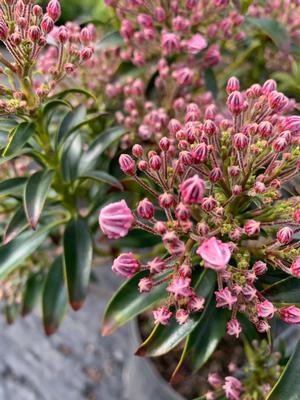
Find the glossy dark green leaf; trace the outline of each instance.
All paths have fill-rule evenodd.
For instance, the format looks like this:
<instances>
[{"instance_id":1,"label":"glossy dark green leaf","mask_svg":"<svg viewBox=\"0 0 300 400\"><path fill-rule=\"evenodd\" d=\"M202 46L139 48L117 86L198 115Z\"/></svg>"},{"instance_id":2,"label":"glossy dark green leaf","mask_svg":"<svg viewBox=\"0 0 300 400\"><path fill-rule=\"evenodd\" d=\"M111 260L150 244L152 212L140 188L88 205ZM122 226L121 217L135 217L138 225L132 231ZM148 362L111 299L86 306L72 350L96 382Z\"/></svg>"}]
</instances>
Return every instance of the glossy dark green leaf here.
<instances>
[{"instance_id":1,"label":"glossy dark green leaf","mask_svg":"<svg viewBox=\"0 0 300 400\"><path fill-rule=\"evenodd\" d=\"M218 95L218 87L216 77L214 71L211 69L206 69L204 74L205 88L207 91L211 91L215 99Z\"/></svg>"},{"instance_id":2,"label":"glossy dark green leaf","mask_svg":"<svg viewBox=\"0 0 300 400\"><path fill-rule=\"evenodd\" d=\"M86 117L86 109L84 105L79 106L73 110L69 111L64 118L59 128L57 136L57 143L59 144L68 137L68 136L72 131L73 128L84 121Z\"/></svg>"},{"instance_id":3,"label":"glossy dark green leaf","mask_svg":"<svg viewBox=\"0 0 300 400\"><path fill-rule=\"evenodd\" d=\"M12 240L8 243L4 245L0 246L0 281L5 278L8 274L12 272L28 257L44 242L51 227L52 226L48 226L36 232L25 232L21 234L16 238Z\"/></svg>"},{"instance_id":4,"label":"glossy dark green leaf","mask_svg":"<svg viewBox=\"0 0 300 400\"><path fill-rule=\"evenodd\" d=\"M68 138L64 144L64 147L61 158L61 170L63 178L66 182L70 182L77 178L78 174L78 167L80 158L82 151L82 140L80 134L74 133Z\"/></svg>"},{"instance_id":5,"label":"glossy dark green leaf","mask_svg":"<svg viewBox=\"0 0 300 400\"><path fill-rule=\"evenodd\" d=\"M300 396L300 381L299 377L300 355L300 341L299 341L294 352L285 368L276 384L271 391L265 400L299 400Z\"/></svg>"},{"instance_id":6,"label":"glossy dark green leaf","mask_svg":"<svg viewBox=\"0 0 300 400\"><path fill-rule=\"evenodd\" d=\"M69 134L78 130L83 126L91 124L93 122L100 120L100 118L106 117L111 115L112 114L105 112L101 112L103 113L97 113L96 115L92 115L87 118L83 120L78 124L74 126L70 129Z\"/></svg>"},{"instance_id":7,"label":"glossy dark green leaf","mask_svg":"<svg viewBox=\"0 0 300 400\"><path fill-rule=\"evenodd\" d=\"M22 305L22 316L25 316L31 313L36 305L41 293L43 288L45 275L41 272L37 272L39 273L35 273L31 274L27 280L24 293Z\"/></svg>"},{"instance_id":8,"label":"glossy dark green leaf","mask_svg":"<svg viewBox=\"0 0 300 400\"><path fill-rule=\"evenodd\" d=\"M295 304L300 305L300 280L293 277L289 277L279 281L267 288L263 291L263 295L269 300L274 303L278 305L282 304L283 305L288 305Z\"/></svg>"},{"instance_id":9,"label":"glossy dark green leaf","mask_svg":"<svg viewBox=\"0 0 300 400\"><path fill-rule=\"evenodd\" d=\"M81 94L87 97L93 98L96 102L97 100L93 93L81 88L71 88L62 91L56 94L54 98L53 96L53 100L55 98L61 99L59 98L64 98L71 94Z\"/></svg>"},{"instance_id":10,"label":"glossy dark green leaf","mask_svg":"<svg viewBox=\"0 0 300 400\"><path fill-rule=\"evenodd\" d=\"M104 171L91 171L84 175L79 177L78 179L89 179L94 180L98 182L106 183L120 190L123 190L123 187L121 183L113 176Z\"/></svg>"},{"instance_id":11,"label":"glossy dark green leaf","mask_svg":"<svg viewBox=\"0 0 300 400\"><path fill-rule=\"evenodd\" d=\"M16 177L18 178L13 178L0 182L0 196L11 195L15 195L18 190L23 188L27 180L27 178L25 177Z\"/></svg>"},{"instance_id":12,"label":"glossy dark green leaf","mask_svg":"<svg viewBox=\"0 0 300 400\"><path fill-rule=\"evenodd\" d=\"M199 323L192 333L188 336L186 347L186 353L189 359L189 363L194 371L198 370L203 366L213 353L226 331L226 324L228 320L228 313L224 310L216 308L215 302L211 299L203 314Z\"/></svg>"},{"instance_id":13,"label":"glossy dark green leaf","mask_svg":"<svg viewBox=\"0 0 300 400\"><path fill-rule=\"evenodd\" d=\"M16 127L12 133L8 144L5 149L3 153L3 156L8 157L13 155L23 148L28 141L34 133L35 127L34 123L24 122L22 122Z\"/></svg>"},{"instance_id":14,"label":"glossy dark green leaf","mask_svg":"<svg viewBox=\"0 0 300 400\"><path fill-rule=\"evenodd\" d=\"M265 35L269 37L278 48L283 51L288 51L290 46L290 38L287 30L285 26L280 23L279 21L271 19L258 18L252 17L248 17L247 20L253 25L260 29Z\"/></svg>"},{"instance_id":15,"label":"glossy dark green leaf","mask_svg":"<svg viewBox=\"0 0 300 400\"><path fill-rule=\"evenodd\" d=\"M86 153L82 156L79 168L82 176L86 172L94 169L99 161L99 158L104 151L114 142L126 133L127 130L121 126L116 126L106 130L100 134L90 146Z\"/></svg>"},{"instance_id":16,"label":"glossy dark green leaf","mask_svg":"<svg viewBox=\"0 0 300 400\"><path fill-rule=\"evenodd\" d=\"M38 222L44 206L54 173L54 171L38 171L31 176L28 180L25 187L24 192L24 207L27 218L29 223L33 229L37 229L36 228Z\"/></svg>"},{"instance_id":17,"label":"glossy dark green leaf","mask_svg":"<svg viewBox=\"0 0 300 400\"><path fill-rule=\"evenodd\" d=\"M64 258L65 274L67 285L69 301L74 310L78 310L82 306L86 296L90 277L92 258L92 241L88 227L82 219L72 219L67 225L65 229L63 241L64 247Z\"/></svg>"},{"instance_id":18,"label":"glossy dark green leaf","mask_svg":"<svg viewBox=\"0 0 300 400\"><path fill-rule=\"evenodd\" d=\"M135 354L141 356L154 357L159 356L167 353L175 347L191 333L195 329L202 317L202 313L193 313L185 324L179 325L174 317L171 320L167 326L160 325L156 326L152 332L142 345L141 345ZM215 283L216 275L212 270L204 270L198 277L195 286L196 293L206 298L206 302L210 300Z\"/></svg>"},{"instance_id":19,"label":"glossy dark green leaf","mask_svg":"<svg viewBox=\"0 0 300 400\"><path fill-rule=\"evenodd\" d=\"M44 288L43 293L42 305L43 315L43 323L46 334L49 335L53 334L58 328L62 320L67 307L67 292L65 287L64 278L64 271L62 257L58 257L51 266L46 279Z\"/></svg>"},{"instance_id":20,"label":"glossy dark green leaf","mask_svg":"<svg viewBox=\"0 0 300 400\"><path fill-rule=\"evenodd\" d=\"M109 49L112 48L122 46L124 42L118 30L114 32L111 32L107 34L96 43L96 49L99 50Z\"/></svg>"},{"instance_id":21,"label":"glossy dark green leaf","mask_svg":"<svg viewBox=\"0 0 300 400\"><path fill-rule=\"evenodd\" d=\"M16 237L23 231L27 228L28 224L27 218L23 206L21 206L15 212L5 228L3 236L3 243L6 244L12 240Z\"/></svg>"},{"instance_id":22,"label":"glossy dark green leaf","mask_svg":"<svg viewBox=\"0 0 300 400\"><path fill-rule=\"evenodd\" d=\"M70 104L66 101L57 98L47 102L43 107L43 111L44 115L45 115L50 112L50 111L55 110L59 107L66 107L70 109L72 108Z\"/></svg>"},{"instance_id":23,"label":"glossy dark green leaf","mask_svg":"<svg viewBox=\"0 0 300 400\"><path fill-rule=\"evenodd\" d=\"M117 329L141 313L152 307L163 299L167 297L166 288L168 283L163 283L155 287L148 293L140 294L138 290L138 284L140 279L148 275L148 271L141 271L132 278L126 281L116 292L107 305L104 315L102 330L102 335L105 336L109 335Z\"/></svg>"}]
</instances>

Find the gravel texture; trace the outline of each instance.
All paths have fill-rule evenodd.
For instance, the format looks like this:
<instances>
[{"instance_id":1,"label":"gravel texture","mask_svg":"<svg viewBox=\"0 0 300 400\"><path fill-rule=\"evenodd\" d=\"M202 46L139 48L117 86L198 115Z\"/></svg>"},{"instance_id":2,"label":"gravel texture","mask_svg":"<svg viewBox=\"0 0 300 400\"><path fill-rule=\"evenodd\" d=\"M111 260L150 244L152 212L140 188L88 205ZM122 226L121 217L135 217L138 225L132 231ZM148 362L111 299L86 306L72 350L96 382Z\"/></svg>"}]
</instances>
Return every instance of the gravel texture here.
<instances>
[{"instance_id":1,"label":"gravel texture","mask_svg":"<svg viewBox=\"0 0 300 400\"><path fill-rule=\"evenodd\" d=\"M94 400L123 400L122 374L126 360L132 352L130 342L128 327L124 327L110 337L101 338L100 331L101 320L106 302L120 282L113 277L109 267L100 267L97 272L97 281L92 284L85 306L77 313L69 310L58 333L49 338L44 335L38 310L32 315L23 319L19 319L13 326L7 327L2 317L0 324L0 400L79 400L83 399Z\"/></svg>"}]
</instances>

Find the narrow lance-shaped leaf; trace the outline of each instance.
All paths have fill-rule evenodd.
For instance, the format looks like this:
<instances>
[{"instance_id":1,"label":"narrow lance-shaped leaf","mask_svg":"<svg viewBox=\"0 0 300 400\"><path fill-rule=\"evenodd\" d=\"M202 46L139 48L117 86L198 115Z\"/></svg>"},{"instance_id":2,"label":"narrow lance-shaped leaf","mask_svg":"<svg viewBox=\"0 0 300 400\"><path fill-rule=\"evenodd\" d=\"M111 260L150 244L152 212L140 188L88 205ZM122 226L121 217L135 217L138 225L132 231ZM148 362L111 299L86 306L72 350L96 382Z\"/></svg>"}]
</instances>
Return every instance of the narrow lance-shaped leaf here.
<instances>
[{"instance_id":1,"label":"narrow lance-shaped leaf","mask_svg":"<svg viewBox=\"0 0 300 400\"><path fill-rule=\"evenodd\" d=\"M44 273L40 272L36 273L31 274L27 280L24 293L22 305L22 316L26 316L26 315L31 313L36 305L40 295L41 294L44 282L44 277L45 279Z\"/></svg>"},{"instance_id":2,"label":"narrow lance-shaped leaf","mask_svg":"<svg viewBox=\"0 0 300 400\"><path fill-rule=\"evenodd\" d=\"M0 182L0 196L11 195L15 196L18 190L23 188L27 180L27 178L25 177L18 177L14 178L8 179L7 180Z\"/></svg>"},{"instance_id":3,"label":"narrow lance-shaped leaf","mask_svg":"<svg viewBox=\"0 0 300 400\"><path fill-rule=\"evenodd\" d=\"M300 386L299 372L300 360L300 341L299 341L294 352L276 384L272 390L267 397L266 400L299 400Z\"/></svg>"},{"instance_id":4,"label":"narrow lance-shaped leaf","mask_svg":"<svg viewBox=\"0 0 300 400\"><path fill-rule=\"evenodd\" d=\"M157 286L154 286L150 292L141 294L138 290L138 284L141 278L147 276L148 272L146 271L141 271L133 277L125 282L118 290L111 299L106 308L104 315L102 330L102 335L107 336L136 316L145 311L153 307L157 303L167 297L166 286L167 288L167 283L163 283Z\"/></svg>"},{"instance_id":5,"label":"narrow lance-shaped leaf","mask_svg":"<svg viewBox=\"0 0 300 400\"><path fill-rule=\"evenodd\" d=\"M104 171L92 171L88 173L87 173L82 176L78 177L78 179L85 180L85 179L89 179L94 180L98 182L106 183L120 190L123 190L123 187L119 180L117 179L113 176Z\"/></svg>"},{"instance_id":6,"label":"narrow lance-shaped leaf","mask_svg":"<svg viewBox=\"0 0 300 400\"><path fill-rule=\"evenodd\" d=\"M12 240L16 237L23 231L25 230L28 225L28 224L25 212L23 206L20 206L9 221L6 227L5 228L3 236L3 243L6 244Z\"/></svg>"},{"instance_id":7,"label":"narrow lance-shaped leaf","mask_svg":"<svg viewBox=\"0 0 300 400\"><path fill-rule=\"evenodd\" d=\"M67 285L69 301L73 309L76 310L80 309L86 297L90 275L92 259L92 241L89 230L85 222L81 219L72 219L65 228L63 243L64 243L64 260L65 274Z\"/></svg>"},{"instance_id":8,"label":"narrow lance-shaped leaf","mask_svg":"<svg viewBox=\"0 0 300 400\"><path fill-rule=\"evenodd\" d=\"M67 294L64 281L64 271L62 257L58 257L51 266L47 276L43 292L42 308L43 310L43 323L45 331L47 335L52 335L58 328L63 318L67 305Z\"/></svg>"},{"instance_id":9,"label":"narrow lance-shaped leaf","mask_svg":"<svg viewBox=\"0 0 300 400\"><path fill-rule=\"evenodd\" d=\"M67 113L67 114L64 118L59 128L57 136L57 143L60 144L71 132L72 128L79 124L85 119L86 115L86 109L84 105L80 105L75 109Z\"/></svg>"},{"instance_id":10,"label":"narrow lance-shaped leaf","mask_svg":"<svg viewBox=\"0 0 300 400\"><path fill-rule=\"evenodd\" d=\"M23 148L33 134L35 129L35 127L33 123L26 122L22 122L16 127L12 133L8 144L5 149L3 153L3 156L8 157L13 155Z\"/></svg>"},{"instance_id":11,"label":"narrow lance-shaped leaf","mask_svg":"<svg viewBox=\"0 0 300 400\"><path fill-rule=\"evenodd\" d=\"M263 291L263 295L269 300L274 303L278 305L289 305L293 304L300 305L300 280L293 277L288 277L270 286Z\"/></svg>"},{"instance_id":12,"label":"narrow lance-shaped leaf","mask_svg":"<svg viewBox=\"0 0 300 400\"><path fill-rule=\"evenodd\" d=\"M175 347L190 333L195 329L201 319L202 312L198 313L193 313L185 324L179 325L174 317L171 320L167 326L160 325L156 326L152 332L142 345L137 349L136 355L142 356L153 357L159 356L167 353ZM195 287L197 296L198 294L206 298L207 303L211 297L213 289L215 285L215 273L211 270L204 270L198 278Z\"/></svg>"},{"instance_id":13,"label":"narrow lance-shaped leaf","mask_svg":"<svg viewBox=\"0 0 300 400\"><path fill-rule=\"evenodd\" d=\"M33 229L36 229L37 224L41 214L49 189L52 179L54 175L54 171L38 171L31 176L28 180L24 190L24 207L27 218L29 223Z\"/></svg>"}]
</instances>

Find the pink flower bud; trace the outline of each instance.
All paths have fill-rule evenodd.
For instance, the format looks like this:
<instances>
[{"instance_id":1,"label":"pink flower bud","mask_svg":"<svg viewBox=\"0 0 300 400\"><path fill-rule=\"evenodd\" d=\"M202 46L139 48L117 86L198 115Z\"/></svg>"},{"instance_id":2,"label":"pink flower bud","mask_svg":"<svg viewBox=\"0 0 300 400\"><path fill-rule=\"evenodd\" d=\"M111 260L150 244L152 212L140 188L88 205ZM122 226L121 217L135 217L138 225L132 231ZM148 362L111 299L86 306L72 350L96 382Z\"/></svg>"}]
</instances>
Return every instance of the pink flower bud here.
<instances>
[{"instance_id":1,"label":"pink flower bud","mask_svg":"<svg viewBox=\"0 0 300 400\"><path fill-rule=\"evenodd\" d=\"M243 190L241 185L234 185L232 188L232 194L236 196L241 194Z\"/></svg>"},{"instance_id":2,"label":"pink flower bud","mask_svg":"<svg viewBox=\"0 0 300 400\"><path fill-rule=\"evenodd\" d=\"M278 137L278 138L274 140L272 146L273 150L277 152L281 152L285 150L287 146L287 142L285 138L283 137Z\"/></svg>"},{"instance_id":3,"label":"pink flower bud","mask_svg":"<svg viewBox=\"0 0 300 400\"><path fill-rule=\"evenodd\" d=\"M43 10L42 7L41 7L38 5L34 5L32 9L33 14L38 17L42 15L43 14Z\"/></svg>"},{"instance_id":4,"label":"pink flower bud","mask_svg":"<svg viewBox=\"0 0 300 400\"><path fill-rule=\"evenodd\" d=\"M161 38L161 46L167 55L171 55L172 53L177 52L180 48L180 43L179 39L177 35L173 33L163 32Z\"/></svg>"},{"instance_id":5,"label":"pink flower bud","mask_svg":"<svg viewBox=\"0 0 300 400\"><path fill-rule=\"evenodd\" d=\"M127 235L129 230L132 228L134 221L134 217L131 211L124 200L114 203L109 204L100 210L99 221L100 227L105 235L107 235L109 239L118 239Z\"/></svg>"},{"instance_id":6,"label":"pink flower bud","mask_svg":"<svg viewBox=\"0 0 300 400\"><path fill-rule=\"evenodd\" d=\"M292 263L291 267L291 271L292 275L300 279L300 258L298 258Z\"/></svg>"},{"instance_id":7,"label":"pink flower bud","mask_svg":"<svg viewBox=\"0 0 300 400\"><path fill-rule=\"evenodd\" d=\"M147 162L145 160L141 160L138 164L138 169L142 171L146 171L147 170L149 166Z\"/></svg>"},{"instance_id":8,"label":"pink flower bud","mask_svg":"<svg viewBox=\"0 0 300 400\"><path fill-rule=\"evenodd\" d=\"M127 278L130 278L137 273L140 269L140 264L133 254L134 253L128 252L130 253L124 253L117 257L114 261L112 267L113 272L117 273L118 274Z\"/></svg>"},{"instance_id":9,"label":"pink flower bud","mask_svg":"<svg viewBox=\"0 0 300 400\"><path fill-rule=\"evenodd\" d=\"M175 211L175 215L178 220L183 221L187 221L190 217L190 212L188 207L182 203L179 203L176 208Z\"/></svg>"},{"instance_id":10,"label":"pink flower bud","mask_svg":"<svg viewBox=\"0 0 300 400\"><path fill-rule=\"evenodd\" d=\"M175 200L173 195L169 193L164 193L158 197L160 207L164 208L168 208L167 209L173 206Z\"/></svg>"},{"instance_id":11,"label":"pink flower bud","mask_svg":"<svg viewBox=\"0 0 300 400\"><path fill-rule=\"evenodd\" d=\"M47 6L47 14L56 22L59 18L61 14L61 8L60 4L58 0L50 0L50 1Z\"/></svg>"},{"instance_id":12,"label":"pink flower bud","mask_svg":"<svg viewBox=\"0 0 300 400\"><path fill-rule=\"evenodd\" d=\"M41 35L41 31L39 27L37 26L31 26L28 30L28 38L33 42L37 42L40 38Z\"/></svg>"},{"instance_id":13,"label":"pink flower bud","mask_svg":"<svg viewBox=\"0 0 300 400\"><path fill-rule=\"evenodd\" d=\"M292 306L281 308L279 311L280 316L283 321L289 324L299 324L300 322L300 309L293 305Z\"/></svg>"},{"instance_id":14,"label":"pink flower bud","mask_svg":"<svg viewBox=\"0 0 300 400\"><path fill-rule=\"evenodd\" d=\"M228 172L231 177L235 177L239 176L240 172L240 168L237 166L232 166L228 168Z\"/></svg>"},{"instance_id":15,"label":"pink flower bud","mask_svg":"<svg viewBox=\"0 0 300 400\"><path fill-rule=\"evenodd\" d=\"M260 222L253 220L248 220L244 226L244 230L247 236L249 236L249 237L258 235L260 232Z\"/></svg>"},{"instance_id":16,"label":"pink flower bud","mask_svg":"<svg viewBox=\"0 0 300 400\"><path fill-rule=\"evenodd\" d=\"M255 325L258 332L263 333L264 333L268 331L269 331L270 327L270 326L267 321L263 320L258 320L260 321L257 321Z\"/></svg>"},{"instance_id":17,"label":"pink flower bud","mask_svg":"<svg viewBox=\"0 0 300 400\"><path fill-rule=\"evenodd\" d=\"M208 156L208 149L207 145L203 142L199 144L192 150L192 156L194 160L194 163L197 164L201 163L207 160Z\"/></svg>"},{"instance_id":18,"label":"pink flower bud","mask_svg":"<svg viewBox=\"0 0 300 400\"><path fill-rule=\"evenodd\" d=\"M266 80L262 87L262 89L261 89L263 94L268 95L273 91L275 91L277 88L277 82L272 79Z\"/></svg>"},{"instance_id":19,"label":"pink flower bud","mask_svg":"<svg viewBox=\"0 0 300 400\"><path fill-rule=\"evenodd\" d=\"M59 42L63 44L67 42L69 38L69 34L68 29L64 26L60 26L57 32L57 38Z\"/></svg>"},{"instance_id":20,"label":"pink flower bud","mask_svg":"<svg viewBox=\"0 0 300 400\"><path fill-rule=\"evenodd\" d=\"M153 311L154 321L155 324L167 325L169 321L172 316L172 314L167 307L161 307L158 309Z\"/></svg>"},{"instance_id":21,"label":"pink flower bud","mask_svg":"<svg viewBox=\"0 0 300 400\"><path fill-rule=\"evenodd\" d=\"M220 168L216 167L215 167L210 171L209 176L209 180L214 183L218 182L222 177L222 172Z\"/></svg>"},{"instance_id":22,"label":"pink flower bud","mask_svg":"<svg viewBox=\"0 0 300 400\"><path fill-rule=\"evenodd\" d=\"M175 297L177 299L186 297L190 297L192 295L192 291L190 286L191 282L191 278L179 277L175 277L171 282L167 288L167 292L172 293Z\"/></svg>"},{"instance_id":23,"label":"pink flower bud","mask_svg":"<svg viewBox=\"0 0 300 400\"><path fill-rule=\"evenodd\" d=\"M87 27L86 27L81 30L79 38L81 43L85 45L87 45L92 39L92 34L91 30Z\"/></svg>"},{"instance_id":24,"label":"pink flower bud","mask_svg":"<svg viewBox=\"0 0 300 400\"><path fill-rule=\"evenodd\" d=\"M217 127L213 120L206 120L203 125L203 129L206 134L208 135L212 135L216 133L217 131Z\"/></svg>"},{"instance_id":25,"label":"pink flower bud","mask_svg":"<svg viewBox=\"0 0 300 400\"><path fill-rule=\"evenodd\" d=\"M265 318L273 318L274 314L276 310L273 304L267 300L264 300L263 302L256 304L257 315L260 317Z\"/></svg>"},{"instance_id":26,"label":"pink flower bud","mask_svg":"<svg viewBox=\"0 0 300 400\"><path fill-rule=\"evenodd\" d=\"M153 218L155 209L153 204L147 199L149 198L146 198L139 202L139 203L137 207L137 212L140 217L145 219L149 220Z\"/></svg>"},{"instance_id":27,"label":"pink flower bud","mask_svg":"<svg viewBox=\"0 0 300 400\"><path fill-rule=\"evenodd\" d=\"M295 212L293 217L295 222L299 223L300 225L300 208L298 208Z\"/></svg>"},{"instance_id":28,"label":"pink flower bud","mask_svg":"<svg viewBox=\"0 0 300 400\"><path fill-rule=\"evenodd\" d=\"M233 76L228 80L226 88L227 93L229 96L232 92L236 91L239 91L240 89L240 84L239 80L235 77Z\"/></svg>"},{"instance_id":29,"label":"pink flower bud","mask_svg":"<svg viewBox=\"0 0 300 400\"><path fill-rule=\"evenodd\" d=\"M43 31L45 34L49 34L53 29L54 27L54 23L53 19L46 14L43 18L41 23L41 27Z\"/></svg>"},{"instance_id":30,"label":"pink flower bud","mask_svg":"<svg viewBox=\"0 0 300 400\"><path fill-rule=\"evenodd\" d=\"M162 22L164 22L166 18L166 14L164 9L161 7L156 7L154 11L154 17L157 21L161 23Z\"/></svg>"},{"instance_id":31,"label":"pink flower bud","mask_svg":"<svg viewBox=\"0 0 300 400\"><path fill-rule=\"evenodd\" d=\"M262 275L267 272L268 269L267 264L261 261L256 261L253 266L253 270L255 274L255 275L259 276Z\"/></svg>"},{"instance_id":32,"label":"pink flower bud","mask_svg":"<svg viewBox=\"0 0 300 400\"><path fill-rule=\"evenodd\" d=\"M166 233L167 229L166 225L165 223L161 221L157 221L154 225L154 229L158 234L163 235Z\"/></svg>"},{"instance_id":33,"label":"pink flower bud","mask_svg":"<svg viewBox=\"0 0 300 400\"><path fill-rule=\"evenodd\" d=\"M170 140L166 137L164 137L160 140L159 145L161 150L165 152L169 150L170 144Z\"/></svg>"},{"instance_id":34,"label":"pink flower bud","mask_svg":"<svg viewBox=\"0 0 300 400\"><path fill-rule=\"evenodd\" d=\"M200 204L203 198L203 195L205 190L205 186L204 181L197 175L192 176L194 177L189 178L180 184L180 191L183 202L187 204L193 204L195 203Z\"/></svg>"},{"instance_id":35,"label":"pink flower bud","mask_svg":"<svg viewBox=\"0 0 300 400\"><path fill-rule=\"evenodd\" d=\"M288 98L282 93L278 92L275 90L270 93L269 92L268 99L269 107L275 111L278 112L282 111L288 104Z\"/></svg>"},{"instance_id":36,"label":"pink flower bud","mask_svg":"<svg viewBox=\"0 0 300 400\"><path fill-rule=\"evenodd\" d=\"M80 59L84 61L90 60L94 53L94 50L90 47L84 47L84 48L80 50Z\"/></svg>"},{"instance_id":37,"label":"pink flower bud","mask_svg":"<svg viewBox=\"0 0 300 400\"><path fill-rule=\"evenodd\" d=\"M245 298L249 301L253 301L256 297L257 293L256 289L252 286L247 284L242 288L242 292Z\"/></svg>"},{"instance_id":38,"label":"pink flower bud","mask_svg":"<svg viewBox=\"0 0 300 400\"><path fill-rule=\"evenodd\" d=\"M236 133L233 137L233 145L235 149L240 150L244 150L249 144L249 139L245 134L241 133Z\"/></svg>"},{"instance_id":39,"label":"pink flower bud","mask_svg":"<svg viewBox=\"0 0 300 400\"><path fill-rule=\"evenodd\" d=\"M135 163L133 159L127 154L121 154L119 158L119 164L121 169L126 175L133 176L135 175Z\"/></svg>"},{"instance_id":40,"label":"pink flower bud","mask_svg":"<svg viewBox=\"0 0 300 400\"><path fill-rule=\"evenodd\" d=\"M229 96L227 100L227 105L229 110L232 114L237 115L244 111L244 99L242 94L238 91L233 91Z\"/></svg>"},{"instance_id":41,"label":"pink flower bud","mask_svg":"<svg viewBox=\"0 0 300 400\"><path fill-rule=\"evenodd\" d=\"M158 171L159 171L162 165L162 161L160 157L161 156L155 155L154 155L150 158L149 163L150 166L153 170Z\"/></svg>"},{"instance_id":42,"label":"pink flower bud","mask_svg":"<svg viewBox=\"0 0 300 400\"><path fill-rule=\"evenodd\" d=\"M177 323L180 325L184 325L187 321L189 318L189 312L187 310L183 309L179 309L176 311L176 315L175 315Z\"/></svg>"},{"instance_id":43,"label":"pink flower bud","mask_svg":"<svg viewBox=\"0 0 300 400\"><path fill-rule=\"evenodd\" d=\"M200 52L205 48L207 47L207 43L205 39L202 35L198 34L194 34L187 42L187 49L190 54L196 54Z\"/></svg>"},{"instance_id":44,"label":"pink flower bud","mask_svg":"<svg viewBox=\"0 0 300 400\"><path fill-rule=\"evenodd\" d=\"M181 124L178 120L174 119L169 120L168 129L171 135L175 135L181 128L182 130L182 126Z\"/></svg>"},{"instance_id":45,"label":"pink flower bud","mask_svg":"<svg viewBox=\"0 0 300 400\"><path fill-rule=\"evenodd\" d=\"M233 305L237 302L237 297L231 293L231 292L227 287L225 288L215 292L216 298L216 302L217 302L216 306L217 308L222 307L226 307L230 310L231 310Z\"/></svg>"},{"instance_id":46,"label":"pink flower bud","mask_svg":"<svg viewBox=\"0 0 300 400\"><path fill-rule=\"evenodd\" d=\"M292 239L293 241L293 231L291 228L287 227L283 227L278 231L276 236L279 243L284 244L288 244Z\"/></svg>"},{"instance_id":47,"label":"pink flower bud","mask_svg":"<svg viewBox=\"0 0 300 400\"><path fill-rule=\"evenodd\" d=\"M198 312L203 310L205 302L205 298L194 295L190 300L188 304L188 309L193 312Z\"/></svg>"},{"instance_id":48,"label":"pink flower bud","mask_svg":"<svg viewBox=\"0 0 300 400\"><path fill-rule=\"evenodd\" d=\"M144 152L142 146L138 144L135 144L132 149L132 154L137 158L138 158L142 157Z\"/></svg>"},{"instance_id":49,"label":"pink flower bud","mask_svg":"<svg viewBox=\"0 0 300 400\"><path fill-rule=\"evenodd\" d=\"M240 324L237 319L231 319L227 324L227 333L232 336L234 336L237 338L238 338L240 333L241 333L242 329Z\"/></svg>"},{"instance_id":50,"label":"pink flower bud","mask_svg":"<svg viewBox=\"0 0 300 400\"><path fill-rule=\"evenodd\" d=\"M215 209L217 205L217 201L211 196L203 198L203 199L201 203L202 209L208 212L209 212Z\"/></svg>"},{"instance_id":51,"label":"pink flower bud","mask_svg":"<svg viewBox=\"0 0 300 400\"><path fill-rule=\"evenodd\" d=\"M140 280L138 285L140 293L146 293L151 291L153 286L153 282L151 278L146 277L141 279Z\"/></svg>"},{"instance_id":52,"label":"pink flower bud","mask_svg":"<svg viewBox=\"0 0 300 400\"><path fill-rule=\"evenodd\" d=\"M213 269L217 271L226 269L228 263L231 257L231 252L227 243L224 243L214 237L205 240L197 250L197 254L201 256L204 261L205 267Z\"/></svg>"}]
</instances>

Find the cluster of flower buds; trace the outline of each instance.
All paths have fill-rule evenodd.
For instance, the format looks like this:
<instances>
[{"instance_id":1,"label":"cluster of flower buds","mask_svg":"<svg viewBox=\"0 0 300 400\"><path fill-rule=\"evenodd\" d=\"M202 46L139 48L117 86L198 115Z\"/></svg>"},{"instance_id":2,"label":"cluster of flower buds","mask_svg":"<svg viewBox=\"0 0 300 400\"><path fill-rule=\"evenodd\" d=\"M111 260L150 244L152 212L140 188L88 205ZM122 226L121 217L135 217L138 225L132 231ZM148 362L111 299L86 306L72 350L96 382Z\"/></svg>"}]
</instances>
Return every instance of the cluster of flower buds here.
<instances>
[{"instance_id":1,"label":"cluster of flower buds","mask_svg":"<svg viewBox=\"0 0 300 400\"><path fill-rule=\"evenodd\" d=\"M278 364L282 356L279 352L274 352L270 353L270 349L266 340L259 342L254 340L251 344L251 367L247 365L240 369L234 362L230 362L228 366L228 371L231 375L227 376L223 379L220 373L224 371L209 373L207 381L209 385L210 389L203 397L207 400L215 400L223 396L229 400L246 400L254 398L265 399L278 379L282 371L282 367ZM240 377L237 380L236 376Z\"/></svg>"},{"instance_id":2,"label":"cluster of flower buds","mask_svg":"<svg viewBox=\"0 0 300 400\"><path fill-rule=\"evenodd\" d=\"M209 44L217 39L226 40L233 37L237 40L244 39L244 33L238 30L244 18L230 5L229 1L212 0L214 1L200 0L171 1L170 5L164 5L159 1L155 1L149 5L141 1L125 0L106 0L106 4L115 8L121 23L120 33L127 45L121 56L125 60L133 60L134 65L141 66L151 58L159 56L170 56L185 53L195 62L199 53L203 53L203 63L210 63L215 51L214 45Z\"/></svg>"},{"instance_id":3,"label":"cluster of flower buds","mask_svg":"<svg viewBox=\"0 0 300 400\"><path fill-rule=\"evenodd\" d=\"M81 30L73 25L56 27L55 25L61 14L60 0L50 0L45 11L33 0L3 0L0 5L0 41L4 43L11 57L0 55L0 62L2 66L0 73L6 75L8 82L7 86L1 86L0 93L4 98L0 100L0 113L13 113L23 109L33 109L39 104L39 99L45 97L63 76L73 71L77 65L91 58L93 54L92 42L94 38L94 27L90 26ZM42 51L50 40L50 36L55 39L55 46L51 47L52 63L48 70L49 76L38 75L36 65L42 56ZM15 79L19 80L19 87L15 87Z\"/></svg>"},{"instance_id":4,"label":"cluster of flower buds","mask_svg":"<svg viewBox=\"0 0 300 400\"><path fill-rule=\"evenodd\" d=\"M300 45L300 4L298 0L267 0L262 3L258 0L253 1L248 10L248 15L258 18L275 20L282 24L287 31L291 42L286 41L285 46L283 45L281 49L269 47L269 45L265 50L265 59L267 68L277 71L280 70L290 70L292 62L294 58L290 49L290 42L298 46Z\"/></svg>"},{"instance_id":5,"label":"cluster of flower buds","mask_svg":"<svg viewBox=\"0 0 300 400\"><path fill-rule=\"evenodd\" d=\"M201 119L201 111L206 115L195 103L187 104L184 122L172 118L168 124L169 134L160 139L159 150L151 150L146 153L141 145L137 144L132 147L132 155L122 154L119 160L121 170L137 182L150 195L138 203L134 213L124 201L107 205L101 210L99 220L102 231L111 239L116 239L127 235L130 229L139 228L160 236L169 256L151 260L143 266L133 253L122 254L113 262L113 271L129 278L142 269L150 271L148 276L142 279L139 285L140 292L148 292L156 285L167 282L168 299L154 314L156 323L166 324L170 319L175 308L177 321L181 324L188 320L190 312L202 310L204 299L195 290L191 276L192 270L201 266L216 271L218 288L215 294L217 307L228 308L232 314L227 326L227 333L239 337L241 326L238 320L238 312L245 314L261 333L269 329L268 320L276 314L287 323L300 323L300 309L294 306L277 309L255 286L259 279L271 266L279 269L290 275L300 278L300 242L296 234L300 231L300 198L294 197L287 199L282 198L281 187L298 174L300 166L300 116L288 115L293 107L292 102L276 89L276 82L270 79L262 85L254 84L244 92L240 91L238 79L232 76L227 83L227 109L224 113L227 118L218 113L210 114L210 118Z\"/></svg>"}]
</instances>

